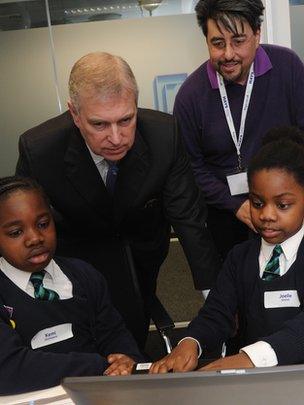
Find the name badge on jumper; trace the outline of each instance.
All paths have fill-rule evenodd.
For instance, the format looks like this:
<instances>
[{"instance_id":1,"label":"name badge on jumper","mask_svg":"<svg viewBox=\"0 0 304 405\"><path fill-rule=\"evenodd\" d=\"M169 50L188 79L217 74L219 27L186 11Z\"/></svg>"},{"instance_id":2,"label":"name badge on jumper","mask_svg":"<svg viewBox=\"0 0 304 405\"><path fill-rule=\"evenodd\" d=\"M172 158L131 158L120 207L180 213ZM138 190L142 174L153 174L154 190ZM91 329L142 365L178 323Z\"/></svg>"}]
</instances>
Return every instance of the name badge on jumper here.
<instances>
[{"instance_id":1,"label":"name badge on jumper","mask_svg":"<svg viewBox=\"0 0 304 405\"><path fill-rule=\"evenodd\" d=\"M283 290L281 291L266 291L264 294L264 307L267 308L274 308L295 307L299 307L300 303L298 295L297 290Z\"/></svg>"},{"instance_id":2,"label":"name badge on jumper","mask_svg":"<svg viewBox=\"0 0 304 405\"><path fill-rule=\"evenodd\" d=\"M31 341L31 345L32 349L34 349L42 347L66 340L73 337L72 326L71 322L70 323L62 324L54 326L53 327L44 329L40 331L33 337Z\"/></svg>"},{"instance_id":3,"label":"name badge on jumper","mask_svg":"<svg viewBox=\"0 0 304 405\"><path fill-rule=\"evenodd\" d=\"M231 195L233 196L235 195L244 194L249 192L247 177L247 172L245 171L233 174L227 176L227 180Z\"/></svg>"}]
</instances>

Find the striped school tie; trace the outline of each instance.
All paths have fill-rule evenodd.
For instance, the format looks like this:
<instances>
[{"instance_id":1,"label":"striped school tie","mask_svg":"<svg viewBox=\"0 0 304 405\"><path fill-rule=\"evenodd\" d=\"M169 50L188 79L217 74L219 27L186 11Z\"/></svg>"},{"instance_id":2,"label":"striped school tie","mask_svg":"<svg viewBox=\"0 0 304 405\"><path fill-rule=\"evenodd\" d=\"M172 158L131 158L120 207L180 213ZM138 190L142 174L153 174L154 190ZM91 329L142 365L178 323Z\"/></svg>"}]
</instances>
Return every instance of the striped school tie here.
<instances>
[{"instance_id":1,"label":"striped school tie","mask_svg":"<svg viewBox=\"0 0 304 405\"><path fill-rule=\"evenodd\" d=\"M33 285L34 289L34 295L36 299L48 301L58 300L60 298L59 297L58 293L50 289L43 287L43 280L45 273L44 269L43 270L39 272L35 272L31 274L30 280Z\"/></svg>"},{"instance_id":2,"label":"striped school tie","mask_svg":"<svg viewBox=\"0 0 304 405\"><path fill-rule=\"evenodd\" d=\"M266 281L271 281L275 279L276 278L280 277L280 268L279 257L283 252L283 251L280 245L276 245L273 250L272 256L271 257L266 266L262 276L262 279Z\"/></svg>"}]
</instances>

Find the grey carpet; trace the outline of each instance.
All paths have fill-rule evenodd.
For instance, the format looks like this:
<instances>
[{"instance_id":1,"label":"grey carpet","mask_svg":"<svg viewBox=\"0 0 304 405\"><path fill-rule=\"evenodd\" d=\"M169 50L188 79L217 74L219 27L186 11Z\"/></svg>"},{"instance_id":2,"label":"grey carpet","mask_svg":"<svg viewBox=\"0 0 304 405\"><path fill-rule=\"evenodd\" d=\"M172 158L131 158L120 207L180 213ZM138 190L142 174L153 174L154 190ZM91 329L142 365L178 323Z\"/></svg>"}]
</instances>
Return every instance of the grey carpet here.
<instances>
[{"instance_id":1,"label":"grey carpet","mask_svg":"<svg viewBox=\"0 0 304 405\"><path fill-rule=\"evenodd\" d=\"M168 257L161 267L158 279L157 295L174 321L177 322L190 321L197 313L203 303L202 293L194 289L191 272L188 265L179 241L171 241Z\"/></svg>"},{"instance_id":2,"label":"grey carpet","mask_svg":"<svg viewBox=\"0 0 304 405\"><path fill-rule=\"evenodd\" d=\"M179 241L171 241L168 257L161 267L158 279L157 295L174 322L189 322L197 313L203 303L202 293L194 289L191 272L188 265ZM166 353L164 349L164 345L162 340L157 331L150 331L145 350L148 355L153 361L163 357ZM185 330L184 328L180 329L176 328L171 335L172 344L175 345L182 336Z\"/></svg>"}]
</instances>

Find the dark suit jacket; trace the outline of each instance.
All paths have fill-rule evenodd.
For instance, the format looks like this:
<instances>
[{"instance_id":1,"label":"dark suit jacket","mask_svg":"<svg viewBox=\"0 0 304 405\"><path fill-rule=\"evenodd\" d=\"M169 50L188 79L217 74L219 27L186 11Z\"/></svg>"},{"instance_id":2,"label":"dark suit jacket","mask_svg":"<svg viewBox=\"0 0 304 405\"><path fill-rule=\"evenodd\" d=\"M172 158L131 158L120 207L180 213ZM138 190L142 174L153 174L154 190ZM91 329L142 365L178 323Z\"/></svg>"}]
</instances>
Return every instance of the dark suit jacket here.
<instances>
[{"instance_id":1,"label":"dark suit jacket","mask_svg":"<svg viewBox=\"0 0 304 405\"><path fill-rule=\"evenodd\" d=\"M118 307L124 313L126 309L125 300L131 300L127 277L121 269L120 255L116 251L121 240L126 240L130 243L136 266L141 287L146 299L154 289L159 267L167 255L169 240L170 223L181 241L192 271L195 287L201 289L210 287L219 269L219 263L205 226L206 208L202 195L195 183L186 153L177 132L171 116L160 112L139 109L134 146L121 161L113 199L109 195L79 131L73 122L69 111L28 131L21 136L19 144L20 157L17 166L17 174L34 177L43 187L48 195L54 208L58 232L58 254L79 257L90 262L107 276L114 303L123 302ZM131 310L130 316L134 318Z\"/></svg>"}]
</instances>

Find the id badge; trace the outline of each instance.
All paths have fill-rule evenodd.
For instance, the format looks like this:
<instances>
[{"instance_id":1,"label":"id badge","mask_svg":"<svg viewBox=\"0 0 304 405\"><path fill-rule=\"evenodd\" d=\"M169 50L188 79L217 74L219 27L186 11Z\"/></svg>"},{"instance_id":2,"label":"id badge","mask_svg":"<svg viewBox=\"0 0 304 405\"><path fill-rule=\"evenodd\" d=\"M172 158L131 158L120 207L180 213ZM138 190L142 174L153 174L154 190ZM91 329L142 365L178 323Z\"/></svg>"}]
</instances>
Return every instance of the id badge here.
<instances>
[{"instance_id":1,"label":"id badge","mask_svg":"<svg viewBox=\"0 0 304 405\"><path fill-rule=\"evenodd\" d=\"M40 331L33 337L31 341L31 345L32 349L35 349L53 344L62 341L66 340L73 337L72 326L71 322L70 323L62 324L54 326L53 327L44 329Z\"/></svg>"},{"instance_id":2,"label":"id badge","mask_svg":"<svg viewBox=\"0 0 304 405\"><path fill-rule=\"evenodd\" d=\"M283 290L279 291L266 291L264 294L264 307L267 308L274 308L295 307L299 307L300 303L297 290Z\"/></svg>"},{"instance_id":3,"label":"id badge","mask_svg":"<svg viewBox=\"0 0 304 405\"><path fill-rule=\"evenodd\" d=\"M241 171L243 172L240 172L229 175L226 176L231 196L239 195L248 193L249 191L247 176L247 172L245 171Z\"/></svg>"}]
</instances>

